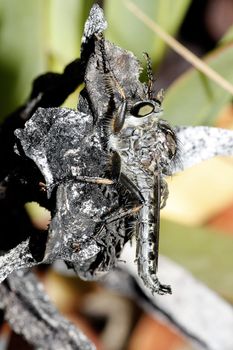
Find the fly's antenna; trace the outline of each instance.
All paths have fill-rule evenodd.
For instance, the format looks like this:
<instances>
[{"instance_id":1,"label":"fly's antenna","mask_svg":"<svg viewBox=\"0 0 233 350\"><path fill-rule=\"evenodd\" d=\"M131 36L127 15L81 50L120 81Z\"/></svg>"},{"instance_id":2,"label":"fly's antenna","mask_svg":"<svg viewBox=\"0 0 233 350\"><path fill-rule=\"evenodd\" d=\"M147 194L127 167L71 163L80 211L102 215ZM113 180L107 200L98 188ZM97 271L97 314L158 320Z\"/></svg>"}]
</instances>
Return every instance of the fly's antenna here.
<instances>
[{"instance_id":1,"label":"fly's antenna","mask_svg":"<svg viewBox=\"0 0 233 350\"><path fill-rule=\"evenodd\" d=\"M152 94L153 80L152 63L151 59L148 54L149 53L145 52L143 54L146 60L147 66L147 73L148 77L147 90L148 98L151 99L152 99Z\"/></svg>"}]
</instances>

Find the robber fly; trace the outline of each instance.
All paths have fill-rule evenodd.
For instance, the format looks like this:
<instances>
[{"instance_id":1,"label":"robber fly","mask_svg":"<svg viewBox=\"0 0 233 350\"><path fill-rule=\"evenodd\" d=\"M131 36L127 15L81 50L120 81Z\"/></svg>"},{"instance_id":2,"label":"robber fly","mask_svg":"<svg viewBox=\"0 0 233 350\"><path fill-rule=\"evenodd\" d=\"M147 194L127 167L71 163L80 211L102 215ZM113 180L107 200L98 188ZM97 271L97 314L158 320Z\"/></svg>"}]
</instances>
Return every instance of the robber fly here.
<instances>
[{"instance_id":1,"label":"robber fly","mask_svg":"<svg viewBox=\"0 0 233 350\"><path fill-rule=\"evenodd\" d=\"M171 293L171 287L160 283L157 276L160 216L160 209L165 205L168 194L167 186L164 177L170 174L170 170L177 157L177 139L173 130L166 121L159 118L162 110L161 105L163 97L162 90L155 97L152 92L152 72L150 60L147 54L148 84L143 84L138 80L140 68L136 59L132 54L117 47L105 40L102 35L97 37L96 51L87 69L86 80L86 88L96 108L99 116L107 116L105 135L108 141L109 152L114 152L119 156L118 166L116 172L120 181L120 173L124 175L130 185L125 184L129 191L137 197L142 206L138 214L137 249L138 272L144 283L152 292L162 294ZM93 85L102 83L105 87L101 96L93 92ZM112 100L112 108L110 112L105 108L106 90L108 99ZM94 66L100 67L102 59L102 70L92 71ZM98 104L98 98L102 101L101 105Z\"/></svg>"},{"instance_id":2,"label":"robber fly","mask_svg":"<svg viewBox=\"0 0 233 350\"><path fill-rule=\"evenodd\" d=\"M177 142L175 134L169 125L164 121L157 119L160 112L160 103L148 94L148 99L136 102L130 110L130 116L126 116L125 121L121 130L110 138L110 147L119 153L122 160L122 172L133 181L143 197L143 205L138 216L137 249L138 272L145 285L151 289L152 293L156 292L160 294L171 293L170 287L160 283L156 275L158 264L159 231L160 209L165 205L168 192L164 176L169 174L169 168L176 155L177 147ZM136 118L136 122L131 119Z\"/></svg>"}]
</instances>

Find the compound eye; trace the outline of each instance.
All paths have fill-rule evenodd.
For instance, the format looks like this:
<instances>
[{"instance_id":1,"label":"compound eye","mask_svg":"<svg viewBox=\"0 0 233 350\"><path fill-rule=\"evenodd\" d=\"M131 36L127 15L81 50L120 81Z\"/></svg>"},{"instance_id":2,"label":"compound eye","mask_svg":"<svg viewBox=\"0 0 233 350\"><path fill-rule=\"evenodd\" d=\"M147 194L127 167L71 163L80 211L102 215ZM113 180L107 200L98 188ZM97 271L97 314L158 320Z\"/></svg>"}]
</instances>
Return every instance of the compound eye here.
<instances>
[{"instance_id":1,"label":"compound eye","mask_svg":"<svg viewBox=\"0 0 233 350\"><path fill-rule=\"evenodd\" d=\"M149 101L140 101L136 103L135 103L131 109L130 112L130 114L134 116L134 117L141 118L149 115L153 113L155 109L155 108L154 104Z\"/></svg>"}]
</instances>

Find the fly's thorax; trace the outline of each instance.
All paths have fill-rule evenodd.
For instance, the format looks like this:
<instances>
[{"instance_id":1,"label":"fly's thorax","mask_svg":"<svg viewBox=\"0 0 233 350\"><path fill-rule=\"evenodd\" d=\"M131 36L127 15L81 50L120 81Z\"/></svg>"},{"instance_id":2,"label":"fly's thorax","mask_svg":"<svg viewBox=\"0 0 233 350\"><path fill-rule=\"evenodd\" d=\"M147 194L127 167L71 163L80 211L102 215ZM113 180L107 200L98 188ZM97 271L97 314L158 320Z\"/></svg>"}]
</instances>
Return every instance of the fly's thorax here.
<instances>
[{"instance_id":1,"label":"fly's thorax","mask_svg":"<svg viewBox=\"0 0 233 350\"><path fill-rule=\"evenodd\" d=\"M144 118L144 124L135 125L135 127L132 126L124 127L119 134L110 136L110 147L120 154L121 158L127 167L140 170L148 174L154 174L159 167L164 174L169 173L169 169L172 161L176 154L177 144L176 137L172 129L167 122L153 118L146 120Z\"/></svg>"}]
</instances>

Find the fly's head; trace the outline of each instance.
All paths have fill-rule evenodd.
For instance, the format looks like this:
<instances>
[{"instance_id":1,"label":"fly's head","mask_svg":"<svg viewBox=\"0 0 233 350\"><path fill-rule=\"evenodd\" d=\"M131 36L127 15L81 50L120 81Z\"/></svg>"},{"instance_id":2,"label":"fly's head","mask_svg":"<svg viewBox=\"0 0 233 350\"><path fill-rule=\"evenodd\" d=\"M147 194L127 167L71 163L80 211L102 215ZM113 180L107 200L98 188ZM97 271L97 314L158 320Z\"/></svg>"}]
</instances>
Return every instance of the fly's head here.
<instances>
[{"instance_id":1,"label":"fly's head","mask_svg":"<svg viewBox=\"0 0 233 350\"><path fill-rule=\"evenodd\" d=\"M161 115L163 111L161 105L163 101L164 95L164 91L160 90L157 95L154 95L152 91L153 81L152 66L151 61L148 54L144 53L147 62L147 66L148 82L146 86L143 86L144 94L140 99L132 103L129 110L129 115L126 119L125 123L125 127L130 126L136 128L141 126L144 129L153 128L157 126L158 119Z\"/></svg>"}]
</instances>

